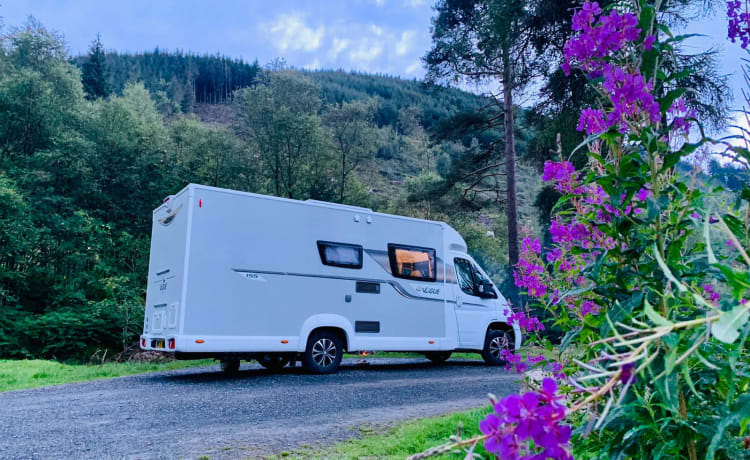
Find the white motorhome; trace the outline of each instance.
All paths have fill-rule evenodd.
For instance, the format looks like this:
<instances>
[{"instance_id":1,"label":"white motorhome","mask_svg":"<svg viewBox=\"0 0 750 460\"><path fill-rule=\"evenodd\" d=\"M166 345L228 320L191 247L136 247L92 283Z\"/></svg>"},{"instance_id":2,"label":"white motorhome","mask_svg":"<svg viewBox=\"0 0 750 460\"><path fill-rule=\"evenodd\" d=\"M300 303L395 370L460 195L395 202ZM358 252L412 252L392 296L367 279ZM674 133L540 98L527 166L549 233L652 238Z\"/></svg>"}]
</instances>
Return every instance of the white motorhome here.
<instances>
[{"instance_id":1,"label":"white motorhome","mask_svg":"<svg viewBox=\"0 0 750 460\"><path fill-rule=\"evenodd\" d=\"M175 352L177 359L216 358L228 372L237 370L240 360L256 359L267 368L278 368L299 359L313 373L335 372L345 351L392 351L424 353L433 362L445 361L453 351L480 352L487 364L502 364L501 349L520 347L521 332L506 323L507 302L478 264L468 255L465 240L446 223L379 213L364 208L309 200L301 201L190 184L154 210L144 327L140 348Z\"/></svg>"}]
</instances>

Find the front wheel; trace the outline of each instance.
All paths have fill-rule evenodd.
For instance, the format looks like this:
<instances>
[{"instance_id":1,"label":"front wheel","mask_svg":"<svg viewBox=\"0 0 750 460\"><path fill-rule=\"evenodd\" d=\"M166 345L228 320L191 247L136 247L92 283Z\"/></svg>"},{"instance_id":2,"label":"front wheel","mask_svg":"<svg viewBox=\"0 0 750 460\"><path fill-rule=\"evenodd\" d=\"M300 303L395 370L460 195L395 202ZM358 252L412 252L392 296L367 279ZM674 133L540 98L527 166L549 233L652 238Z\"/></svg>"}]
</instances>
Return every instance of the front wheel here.
<instances>
[{"instance_id":1,"label":"front wheel","mask_svg":"<svg viewBox=\"0 0 750 460\"><path fill-rule=\"evenodd\" d=\"M483 349L481 354L486 364L494 366L505 364L505 361L502 356L504 350L511 350L513 346L513 341L512 332L501 330L491 330L487 335Z\"/></svg>"},{"instance_id":2,"label":"front wheel","mask_svg":"<svg viewBox=\"0 0 750 460\"><path fill-rule=\"evenodd\" d=\"M449 359L453 352L447 351L436 351L434 352L425 352L425 357L432 362L438 364L442 363Z\"/></svg>"},{"instance_id":3,"label":"front wheel","mask_svg":"<svg viewBox=\"0 0 750 460\"><path fill-rule=\"evenodd\" d=\"M302 361L305 368L310 372L317 374L327 374L335 372L338 368L342 359L343 353L343 341L337 334L326 331L319 331L310 336Z\"/></svg>"},{"instance_id":4,"label":"front wheel","mask_svg":"<svg viewBox=\"0 0 750 460\"><path fill-rule=\"evenodd\" d=\"M278 370L284 367L289 363L289 359L284 355L280 353L267 353L260 356L257 360L259 364L268 369L273 370Z\"/></svg>"}]
</instances>

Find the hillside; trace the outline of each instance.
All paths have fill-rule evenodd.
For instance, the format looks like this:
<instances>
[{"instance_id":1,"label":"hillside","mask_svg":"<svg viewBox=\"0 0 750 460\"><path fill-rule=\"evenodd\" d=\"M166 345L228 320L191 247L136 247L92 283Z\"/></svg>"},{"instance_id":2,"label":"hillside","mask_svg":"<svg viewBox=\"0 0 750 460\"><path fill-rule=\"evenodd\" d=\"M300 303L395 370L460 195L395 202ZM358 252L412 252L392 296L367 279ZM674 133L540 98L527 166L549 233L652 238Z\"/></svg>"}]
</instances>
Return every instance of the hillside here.
<instances>
[{"instance_id":1,"label":"hillside","mask_svg":"<svg viewBox=\"0 0 750 460\"><path fill-rule=\"evenodd\" d=\"M0 240L4 249L0 259L0 358L47 358L83 360L110 349L110 355L133 345L142 327L152 210L165 197L191 182L300 199L310 198L366 206L381 211L447 221L464 235L472 253L499 283L507 274L501 168L477 192L471 189L464 173L496 162L500 132L455 129L454 119L475 115L487 102L473 94L385 76L331 71L303 72L285 69L272 70L229 58L157 51L137 54L111 53L71 58L62 39L40 26L20 29L9 35L0 55L0 106ZM539 226L532 204L540 186L538 174L523 165L518 176L522 223ZM525 137L520 135L519 153L525 152Z\"/></svg>"},{"instance_id":2,"label":"hillside","mask_svg":"<svg viewBox=\"0 0 750 460\"><path fill-rule=\"evenodd\" d=\"M456 151L466 151L478 135L485 144L499 139L502 134L494 132L470 133L445 140L444 129L458 113L475 113L490 103L486 98L453 88L442 87L392 76L330 70L298 71L318 85L322 112L328 107L347 102L375 100L373 119L384 140L378 149L373 162L360 166L357 173L373 198L369 206L382 207L398 195L404 195L406 179L428 172L447 173ZM219 55L204 56L183 52L167 52L157 49L152 52L129 54L110 52L106 54L109 88L120 94L128 81L141 81L153 95L163 94L180 106L180 112L195 114L203 122L231 126L233 122L231 99L233 92L243 87L255 85L267 79L272 70L261 68L257 62L249 63ZM521 164L519 189L522 223L537 228L536 212L531 205L540 186L533 170ZM484 218L478 220L502 238L504 229L490 223L503 220L502 207L493 206L483 210ZM520 158L526 154L527 131L521 126L517 149ZM418 123L421 132L414 133L414 127L404 127L405 123ZM80 66L87 60L88 56L79 56L75 62ZM403 136L405 129L411 129L410 136ZM404 121L405 114L415 120ZM415 213L414 209L400 212Z\"/></svg>"}]
</instances>

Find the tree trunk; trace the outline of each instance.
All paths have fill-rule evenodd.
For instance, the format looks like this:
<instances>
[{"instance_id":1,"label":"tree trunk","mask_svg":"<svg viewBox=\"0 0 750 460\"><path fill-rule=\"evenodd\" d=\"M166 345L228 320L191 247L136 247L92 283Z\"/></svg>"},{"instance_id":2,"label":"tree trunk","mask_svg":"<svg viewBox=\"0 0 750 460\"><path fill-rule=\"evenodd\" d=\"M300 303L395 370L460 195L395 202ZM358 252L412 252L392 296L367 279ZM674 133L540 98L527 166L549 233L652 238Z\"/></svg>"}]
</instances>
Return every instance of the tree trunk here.
<instances>
[{"instance_id":1,"label":"tree trunk","mask_svg":"<svg viewBox=\"0 0 750 460\"><path fill-rule=\"evenodd\" d=\"M516 157L515 152L513 103L512 91L513 87L513 77L512 66L510 62L509 50L505 48L503 54L503 95L504 129L505 166L507 183L506 190L506 206L508 229L508 253L510 269L509 274L513 271L519 260L518 225L515 170ZM518 290L514 283L510 282L511 290L511 301L513 305L519 306Z\"/></svg>"},{"instance_id":2,"label":"tree trunk","mask_svg":"<svg viewBox=\"0 0 750 460\"><path fill-rule=\"evenodd\" d=\"M344 202L345 189L346 183L347 174L346 167L346 154L342 152L342 162L341 167L342 165L342 171L340 187L340 193L339 202L342 203Z\"/></svg>"}]
</instances>

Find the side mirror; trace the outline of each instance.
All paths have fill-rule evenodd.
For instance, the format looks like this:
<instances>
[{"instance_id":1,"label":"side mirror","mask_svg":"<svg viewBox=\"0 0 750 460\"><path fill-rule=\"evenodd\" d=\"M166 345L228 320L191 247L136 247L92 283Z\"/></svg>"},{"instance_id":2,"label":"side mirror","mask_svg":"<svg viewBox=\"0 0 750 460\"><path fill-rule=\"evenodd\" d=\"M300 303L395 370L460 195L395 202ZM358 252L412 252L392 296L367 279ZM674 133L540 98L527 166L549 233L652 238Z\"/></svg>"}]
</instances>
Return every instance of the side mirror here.
<instances>
[{"instance_id":1,"label":"side mirror","mask_svg":"<svg viewBox=\"0 0 750 460\"><path fill-rule=\"evenodd\" d=\"M498 298L493 288L493 284L488 280L483 280L479 282L478 288L478 293L480 297L485 298Z\"/></svg>"}]
</instances>

